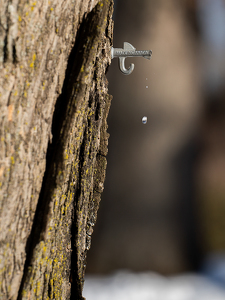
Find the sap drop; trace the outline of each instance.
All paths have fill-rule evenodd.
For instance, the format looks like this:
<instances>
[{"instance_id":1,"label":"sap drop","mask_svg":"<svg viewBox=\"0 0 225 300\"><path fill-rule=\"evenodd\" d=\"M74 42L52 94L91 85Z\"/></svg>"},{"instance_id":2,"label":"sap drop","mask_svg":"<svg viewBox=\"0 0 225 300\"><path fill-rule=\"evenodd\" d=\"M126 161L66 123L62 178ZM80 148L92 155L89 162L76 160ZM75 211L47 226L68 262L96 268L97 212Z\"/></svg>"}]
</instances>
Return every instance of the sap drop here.
<instances>
[{"instance_id":1,"label":"sap drop","mask_svg":"<svg viewBox=\"0 0 225 300\"><path fill-rule=\"evenodd\" d=\"M142 119L142 123L145 124L147 123L147 117L145 115Z\"/></svg>"}]
</instances>

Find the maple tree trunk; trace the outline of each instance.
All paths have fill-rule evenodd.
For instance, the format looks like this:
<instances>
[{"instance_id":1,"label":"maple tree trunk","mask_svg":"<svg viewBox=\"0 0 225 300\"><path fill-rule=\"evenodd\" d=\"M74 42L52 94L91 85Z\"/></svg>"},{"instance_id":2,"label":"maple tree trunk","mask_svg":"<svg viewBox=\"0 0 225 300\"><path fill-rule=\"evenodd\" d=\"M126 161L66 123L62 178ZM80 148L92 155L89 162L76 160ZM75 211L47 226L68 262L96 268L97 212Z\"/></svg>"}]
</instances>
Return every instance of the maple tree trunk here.
<instances>
[{"instance_id":1,"label":"maple tree trunk","mask_svg":"<svg viewBox=\"0 0 225 300\"><path fill-rule=\"evenodd\" d=\"M82 291L87 251L90 247L91 236L96 219L101 194L104 185L108 139L107 128L107 117L111 100L107 87L106 70L111 61L110 50L112 43L112 15L113 5L111 0L72 0L33 1L17 0L2 0L0 4L0 157L0 299L82 299Z\"/></svg>"}]
</instances>

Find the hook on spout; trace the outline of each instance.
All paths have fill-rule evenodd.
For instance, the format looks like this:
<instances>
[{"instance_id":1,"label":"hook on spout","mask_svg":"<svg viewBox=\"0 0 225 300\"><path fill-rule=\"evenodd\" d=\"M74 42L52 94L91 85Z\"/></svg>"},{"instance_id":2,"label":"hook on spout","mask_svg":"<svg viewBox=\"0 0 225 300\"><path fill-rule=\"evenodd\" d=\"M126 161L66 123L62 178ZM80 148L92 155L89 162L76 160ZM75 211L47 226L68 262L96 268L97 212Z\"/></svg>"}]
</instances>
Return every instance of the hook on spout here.
<instances>
[{"instance_id":1,"label":"hook on spout","mask_svg":"<svg viewBox=\"0 0 225 300\"><path fill-rule=\"evenodd\" d=\"M131 64L130 65L128 69L126 69L125 64L125 57L119 57L119 67L121 71L123 74L128 75L132 73L134 69L134 65L133 63Z\"/></svg>"}]
</instances>

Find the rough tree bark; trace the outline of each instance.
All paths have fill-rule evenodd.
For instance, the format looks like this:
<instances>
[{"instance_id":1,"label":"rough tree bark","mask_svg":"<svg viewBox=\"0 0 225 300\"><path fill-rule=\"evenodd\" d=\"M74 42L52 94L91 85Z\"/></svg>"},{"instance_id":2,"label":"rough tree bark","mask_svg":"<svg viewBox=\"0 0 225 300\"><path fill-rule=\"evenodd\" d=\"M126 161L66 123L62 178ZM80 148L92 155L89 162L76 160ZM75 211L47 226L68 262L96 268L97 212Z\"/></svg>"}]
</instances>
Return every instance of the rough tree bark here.
<instances>
[{"instance_id":1,"label":"rough tree bark","mask_svg":"<svg viewBox=\"0 0 225 300\"><path fill-rule=\"evenodd\" d=\"M50 1L8 0L1 0L0 7L0 167L0 299L82 299L82 290L87 250L90 248L91 236L95 222L101 194L104 184L108 138L106 121L112 97L107 94L107 81L105 77L106 70L110 63L110 48L112 44L112 14L113 6L111 0L54 0Z\"/></svg>"}]
</instances>

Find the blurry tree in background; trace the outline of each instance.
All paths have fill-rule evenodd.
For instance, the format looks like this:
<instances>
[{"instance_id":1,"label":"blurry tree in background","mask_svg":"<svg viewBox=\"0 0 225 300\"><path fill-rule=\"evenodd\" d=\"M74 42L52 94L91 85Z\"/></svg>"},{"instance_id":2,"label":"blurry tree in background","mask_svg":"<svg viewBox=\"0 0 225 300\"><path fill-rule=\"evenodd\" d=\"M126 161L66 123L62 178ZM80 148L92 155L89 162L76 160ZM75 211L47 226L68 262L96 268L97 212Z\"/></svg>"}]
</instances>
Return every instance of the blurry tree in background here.
<instances>
[{"instance_id":1,"label":"blurry tree in background","mask_svg":"<svg viewBox=\"0 0 225 300\"><path fill-rule=\"evenodd\" d=\"M224 7L224 1L170 0L153 1L149 0L116 0L115 13L114 47L122 47L124 41L129 42L139 50L153 49L153 55L150 62L143 59L127 59L127 64L132 61L136 65L133 73L127 77L121 74L117 66L118 62L114 59L109 72L110 91L114 98L110 115L109 130L111 134L106 186L91 250L88 257L88 272L106 272L121 268L127 268L136 271L151 270L167 274L197 269L204 255L211 251L225 250L224 226L225 206L225 183L224 102L224 91L220 83L220 89L214 84L210 90L210 84L215 76L212 69L212 60L216 60L215 53L207 55L207 60L202 59L213 41L206 40L208 30L203 22L210 16L206 14L211 12L211 26L217 17L213 5L219 5L221 14ZM221 72L216 74L220 82L224 82L224 60L220 62L214 70L220 65ZM148 118L148 122L145 126L140 121L145 114ZM207 12L204 6L210 6ZM215 30L222 30L219 25Z\"/></svg>"},{"instance_id":2,"label":"blurry tree in background","mask_svg":"<svg viewBox=\"0 0 225 300\"><path fill-rule=\"evenodd\" d=\"M225 226L225 85L224 87L225 79L225 1L222 0L210 1L197 0L197 14L199 23L199 27L202 70L202 86L204 98L204 112L201 124L201 155L199 156L196 180L198 188L198 198L201 215L200 217L202 224L204 239L204 250L206 253L225 252L225 236L224 232Z\"/></svg>"}]
</instances>

